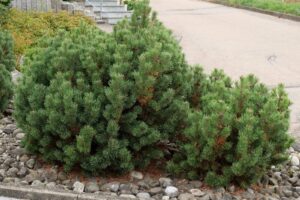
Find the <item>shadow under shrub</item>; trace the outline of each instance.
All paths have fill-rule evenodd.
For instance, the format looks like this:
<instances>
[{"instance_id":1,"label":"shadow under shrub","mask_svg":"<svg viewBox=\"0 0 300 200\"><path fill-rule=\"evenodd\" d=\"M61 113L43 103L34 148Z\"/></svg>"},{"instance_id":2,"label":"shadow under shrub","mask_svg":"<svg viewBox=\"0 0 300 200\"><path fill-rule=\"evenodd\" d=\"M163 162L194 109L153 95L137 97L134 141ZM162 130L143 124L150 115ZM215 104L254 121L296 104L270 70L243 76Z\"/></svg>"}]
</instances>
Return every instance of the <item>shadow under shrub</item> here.
<instances>
[{"instance_id":1,"label":"shadow under shrub","mask_svg":"<svg viewBox=\"0 0 300 200\"><path fill-rule=\"evenodd\" d=\"M289 125L289 107L290 103L284 90L282 85L275 88L270 91L253 76L242 77L239 81L233 84L231 80L220 71L215 71L207 78L202 71L196 68L194 71L194 93L190 98L192 110L189 116L187 128L184 132L183 137L178 143L180 147L180 152L175 155L173 159L168 165L168 169L172 172L178 175L185 175L192 179L204 177L206 183L212 186L225 186L231 183L236 183L244 187L249 185L258 181L270 166L280 163L286 159L286 149L290 146L292 141L287 133Z\"/></svg>"},{"instance_id":2,"label":"shadow under shrub","mask_svg":"<svg viewBox=\"0 0 300 200\"><path fill-rule=\"evenodd\" d=\"M13 91L13 87L11 75L11 71L14 69L15 65L15 59L13 49L13 42L11 36L8 32L4 31L0 31L0 112L4 111L12 95Z\"/></svg>"},{"instance_id":3,"label":"shadow under shrub","mask_svg":"<svg viewBox=\"0 0 300 200\"><path fill-rule=\"evenodd\" d=\"M190 86L186 80L189 75L184 57L179 46L168 31L150 13L150 9L147 4L140 4L131 21L124 21L116 26L112 35L105 34L94 28L85 26L67 32L63 32L59 35L41 42L34 54L27 58L24 68L24 75L16 90L15 105L15 117L19 126L26 132L24 143L26 149L33 153L40 154L45 160L63 163L66 170L79 166L87 172L101 173L107 170L121 172L127 171L137 167L147 166L152 160L161 158L163 154L163 143L181 130L181 121L187 117L188 103L184 101Z\"/></svg>"}]
</instances>

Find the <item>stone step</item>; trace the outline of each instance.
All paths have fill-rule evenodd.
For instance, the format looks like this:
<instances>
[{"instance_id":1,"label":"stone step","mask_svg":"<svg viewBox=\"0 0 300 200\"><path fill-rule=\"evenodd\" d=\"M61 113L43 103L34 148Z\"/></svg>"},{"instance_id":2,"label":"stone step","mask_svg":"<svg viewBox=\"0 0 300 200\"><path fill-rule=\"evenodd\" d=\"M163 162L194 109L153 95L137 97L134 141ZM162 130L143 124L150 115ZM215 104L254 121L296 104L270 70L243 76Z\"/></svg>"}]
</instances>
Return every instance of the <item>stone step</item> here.
<instances>
[{"instance_id":1,"label":"stone step","mask_svg":"<svg viewBox=\"0 0 300 200\"><path fill-rule=\"evenodd\" d=\"M122 12L98 12L98 13L96 12L95 14L102 17L104 19L119 18L131 17L132 13L133 12L124 11L120 11Z\"/></svg>"},{"instance_id":2,"label":"stone step","mask_svg":"<svg viewBox=\"0 0 300 200\"><path fill-rule=\"evenodd\" d=\"M115 25L120 21L124 19L125 18L108 18L110 19L106 19L107 23L111 25Z\"/></svg>"},{"instance_id":3,"label":"stone step","mask_svg":"<svg viewBox=\"0 0 300 200\"><path fill-rule=\"evenodd\" d=\"M120 2L117 0L102 0L104 1L98 0L86 0L85 5L90 6L88 5L95 6L107 6L120 5Z\"/></svg>"},{"instance_id":4,"label":"stone step","mask_svg":"<svg viewBox=\"0 0 300 200\"><path fill-rule=\"evenodd\" d=\"M111 6L95 6L94 8L94 12L118 12L127 11L127 7L123 5L115 5Z\"/></svg>"}]
</instances>

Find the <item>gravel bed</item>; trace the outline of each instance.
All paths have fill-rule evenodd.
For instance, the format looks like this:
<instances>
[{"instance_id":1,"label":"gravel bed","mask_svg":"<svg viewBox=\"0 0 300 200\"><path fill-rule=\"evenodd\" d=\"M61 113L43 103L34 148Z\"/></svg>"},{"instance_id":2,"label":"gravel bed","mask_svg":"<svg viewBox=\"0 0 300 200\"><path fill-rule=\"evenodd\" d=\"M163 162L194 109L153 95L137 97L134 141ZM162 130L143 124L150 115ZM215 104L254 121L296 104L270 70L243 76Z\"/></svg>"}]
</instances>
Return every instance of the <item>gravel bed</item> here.
<instances>
[{"instance_id":1,"label":"gravel bed","mask_svg":"<svg viewBox=\"0 0 300 200\"><path fill-rule=\"evenodd\" d=\"M300 200L300 177L299 160L300 154L298 148L300 145L295 145L295 149L291 147L288 151L290 155L290 160L283 165L277 166L273 166L255 187L242 190L232 185L227 188L210 189L204 185L202 181L189 181L185 179L172 179L168 177L154 177L150 174L133 171L129 174L128 179L120 181L112 181L109 179L101 177L90 177L82 180L82 177L72 177L62 171L59 166L44 165L36 156L27 154L20 144L24 134L22 130L17 127L11 115L13 111L11 105L6 111L4 116L0 118L0 182L4 184L20 186L30 186L36 188L46 188L52 190L64 190L73 191L79 193L96 193L114 196L126 197L131 199L180 200L229 200L256 199L273 200L278 199L287 200L296 199Z\"/></svg>"}]
</instances>

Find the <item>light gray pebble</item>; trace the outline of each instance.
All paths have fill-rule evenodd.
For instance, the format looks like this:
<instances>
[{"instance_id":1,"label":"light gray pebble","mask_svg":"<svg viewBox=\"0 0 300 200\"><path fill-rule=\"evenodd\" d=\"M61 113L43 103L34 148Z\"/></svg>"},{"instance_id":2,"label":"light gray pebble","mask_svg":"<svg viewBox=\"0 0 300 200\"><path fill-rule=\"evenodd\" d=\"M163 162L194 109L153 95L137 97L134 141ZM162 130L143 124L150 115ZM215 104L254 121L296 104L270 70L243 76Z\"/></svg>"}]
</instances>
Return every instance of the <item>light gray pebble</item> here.
<instances>
[{"instance_id":1,"label":"light gray pebble","mask_svg":"<svg viewBox=\"0 0 300 200\"><path fill-rule=\"evenodd\" d=\"M172 186L173 181L171 180L173 179L162 177L164 178L159 178L159 182L162 187L165 187Z\"/></svg>"},{"instance_id":2,"label":"light gray pebble","mask_svg":"<svg viewBox=\"0 0 300 200\"><path fill-rule=\"evenodd\" d=\"M168 186L167 188L166 186L165 193L166 195L172 198L175 197L177 197L179 194L178 188L177 188L173 186Z\"/></svg>"},{"instance_id":3,"label":"light gray pebble","mask_svg":"<svg viewBox=\"0 0 300 200\"><path fill-rule=\"evenodd\" d=\"M80 193L84 192L85 185L82 183L78 181L76 181L73 185L73 191L76 192Z\"/></svg>"},{"instance_id":4,"label":"light gray pebble","mask_svg":"<svg viewBox=\"0 0 300 200\"><path fill-rule=\"evenodd\" d=\"M149 193L145 192L139 192L141 193L137 193L136 196L137 197L141 199L150 199L151 197Z\"/></svg>"},{"instance_id":5,"label":"light gray pebble","mask_svg":"<svg viewBox=\"0 0 300 200\"><path fill-rule=\"evenodd\" d=\"M94 192L98 192L100 190L99 187L98 183L96 182L88 182L85 187L85 192L94 193Z\"/></svg>"}]
</instances>

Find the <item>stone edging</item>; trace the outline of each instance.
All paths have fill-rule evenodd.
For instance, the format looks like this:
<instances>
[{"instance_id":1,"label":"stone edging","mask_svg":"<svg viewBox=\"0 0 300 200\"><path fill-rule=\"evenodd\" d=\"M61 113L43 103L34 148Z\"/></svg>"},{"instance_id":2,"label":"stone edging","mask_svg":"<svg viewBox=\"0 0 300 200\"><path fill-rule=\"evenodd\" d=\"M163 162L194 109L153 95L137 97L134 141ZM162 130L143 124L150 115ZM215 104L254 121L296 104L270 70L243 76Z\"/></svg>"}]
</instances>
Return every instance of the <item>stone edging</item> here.
<instances>
[{"instance_id":1,"label":"stone edging","mask_svg":"<svg viewBox=\"0 0 300 200\"><path fill-rule=\"evenodd\" d=\"M231 7L236 8L243 9L256 12L273 16L280 18L291 20L295 21L300 22L300 16L293 15L282 13L277 12L273 11L265 10L257 8L251 7L240 5L234 5L226 2L222 0L202 0L204 1L212 3L220 4L222 5Z\"/></svg>"},{"instance_id":2,"label":"stone edging","mask_svg":"<svg viewBox=\"0 0 300 200\"><path fill-rule=\"evenodd\" d=\"M108 196L100 194L96 194L74 193L63 191L54 191L43 189L39 189L30 187L18 186L12 186L0 184L0 192L1 196L5 196L5 197L22 199L39 200L43 199L44 200L125 200L129 198L126 198L112 196Z\"/></svg>"}]
</instances>

